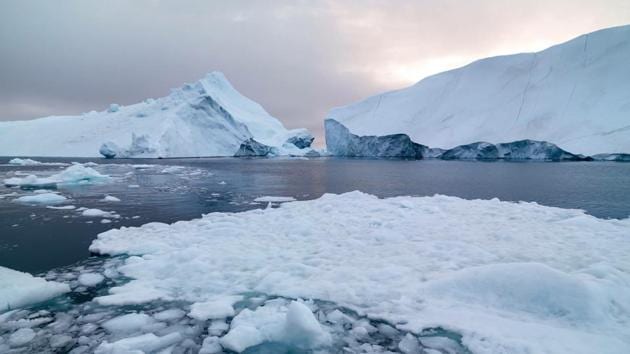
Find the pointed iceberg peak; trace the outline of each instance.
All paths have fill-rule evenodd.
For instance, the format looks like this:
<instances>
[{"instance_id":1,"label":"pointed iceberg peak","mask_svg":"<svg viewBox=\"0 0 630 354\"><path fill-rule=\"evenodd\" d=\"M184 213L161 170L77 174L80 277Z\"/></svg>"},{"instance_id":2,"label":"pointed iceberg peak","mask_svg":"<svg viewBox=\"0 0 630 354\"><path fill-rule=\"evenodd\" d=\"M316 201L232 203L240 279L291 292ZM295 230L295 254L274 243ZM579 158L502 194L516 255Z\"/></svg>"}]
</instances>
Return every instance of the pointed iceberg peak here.
<instances>
[{"instance_id":1,"label":"pointed iceberg peak","mask_svg":"<svg viewBox=\"0 0 630 354\"><path fill-rule=\"evenodd\" d=\"M31 121L11 122L0 122L0 155L30 156L49 156L88 157L102 155L108 158L123 157L180 157L233 156L247 150L248 156L273 155L314 155L310 146L313 136L305 130L287 130L279 120L272 116L259 104L239 93L221 72L215 71L209 73L199 80L172 90L168 96L156 99L148 99L136 104L125 106L113 104L106 110L83 115L80 120L73 116L40 118ZM253 146L257 149L247 149Z\"/></svg>"}]
</instances>

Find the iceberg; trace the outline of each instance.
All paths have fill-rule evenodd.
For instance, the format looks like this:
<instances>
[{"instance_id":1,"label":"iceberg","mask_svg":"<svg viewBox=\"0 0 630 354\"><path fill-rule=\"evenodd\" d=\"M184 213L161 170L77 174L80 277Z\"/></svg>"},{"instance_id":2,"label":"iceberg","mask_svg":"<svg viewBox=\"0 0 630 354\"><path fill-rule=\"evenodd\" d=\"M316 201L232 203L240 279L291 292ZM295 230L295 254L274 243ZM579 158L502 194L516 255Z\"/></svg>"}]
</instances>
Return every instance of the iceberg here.
<instances>
[{"instance_id":1,"label":"iceberg","mask_svg":"<svg viewBox=\"0 0 630 354\"><path fill-rule=\"evenodd\" d=\"M376 144L387 146L392 144L391 138L376 140L381 137L389 137L403 134L413 142L435 148L448 149L477 142L495 144L528 139L552 143L574 154L591 155L601 153L630 153L630 123L628 116L630 89L630 65L630 26L621 26L589 33L539 52L492 57L476 61L466 66L427 77L410 87L373 96L360 102L331 110L328 114L325 126L327 150L334 155L351 156L356 153L357 137L370 137L367 148L360 149L362 156L379 156L380 150Z\"/></svg>"},{"instance_id":2,"label":"iceberg","mask_svg":"<svg viewBox=\"0 0 630 354\"><path fill-rule=\"evenodd\" d=\"M499 159L508 160L528 160L551 161L588 161L593 159L591 158L574 154L566 151L553 144L547 142L527 140L523 140L508 143L492 144L485 142L478 142L470 144L458 146L452 149L447 150L436 156L444 160L495 160Z\"/></svg>"},{"instance_id":3,"label":"iceberg","mask_svg":"<svg viewBox=\"0 0 630 354\"><path fill-rule=\"evenodd\" d=\"M0 155L34 156L94 157L102 155L107 158L235 156L245 142L252 141L273 148L269 155L305 154L311 152L312 135L304 129L287 130L279 120L271 116L259 104L240 94L220 72L213 72L196 82L173 90L168 96L127 106L112 104L106 111L86 113L80 116L55 116L26 121L0 122Z\"/></svg>"},{"instance_id":4,"label":"iceberg","mask_svg":"<svg viewBox=\"0 0 630 354\"><path fill-rule=\"evenodd\" d=\"M472 353L627 353L630 349L627 325L630 320L630 242L630 220L599 219L579 210L548 207L534 203L491 200L466 200L448 196L379 198L356 191L339 195L327 194L316 200L288 202L277 207L236 213L209 213L199 219L171 224L156 223L110 230L99 235L89 250L104 255L127 255L114 269L129 280L94 299L97 303L111 307L188 300L193 318L212 318L206 350L215 350L218 344L237 353L274 343L304 350L326 349L331 324L346 329L345 338L390 338L403 351L420 347L447 348L462 344ZM438 327L461 334L461 340L428 335ZM369 323L348 319L354 314L381 322ZM328 302L343 310L321 311ZM318 305L319 311L310 311L309 300ZM232 321L214 318L235 314Z\"/></svg>"}]
</instances>

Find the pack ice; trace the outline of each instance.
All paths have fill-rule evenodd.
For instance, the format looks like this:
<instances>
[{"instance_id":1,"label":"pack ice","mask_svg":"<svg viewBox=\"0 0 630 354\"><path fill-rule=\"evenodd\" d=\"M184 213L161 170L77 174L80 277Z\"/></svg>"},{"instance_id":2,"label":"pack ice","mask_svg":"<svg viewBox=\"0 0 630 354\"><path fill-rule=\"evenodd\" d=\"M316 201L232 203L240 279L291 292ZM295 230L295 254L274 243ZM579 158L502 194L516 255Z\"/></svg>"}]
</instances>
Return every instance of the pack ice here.
<instances>
[{"instance_id":1,"label":"pack ice","mask_svg":"<svg viewBox=\"0 0 630 354\"><path fill-rule=\"evenodd\" d=\"M236 213L210 213L200 219L170 224L150 223L141 227L110 230L99 235L89 249L96 253L128 256L116 265L116 271L131 280L94 299L101 306L137 306L144 303L187 301L192 303L188 317L212 322L202 352L213 353L225 349L240 352L262 343L298 343L298 348L325 350L330 343L330 333L319 325L306 303L286 299L310 299L319 303L331 303L377 322L363 326L338 310L326 314L326 323L343 323L346 339L395 336L398 331L408 331L397 345L400 352L415 353L432 346L442 349L431 352L463 352L445 349L458 343L446 337L422 337L427 331L446 330L462 334L460 343L474 353L630 353L630 219L599 219L576 210L547 207L532 203L515 203L492 200L465 200L447 196L379 198L359 192L324 196L316 200L285 203L279 207ZM263 307L243 308L242 302L256 302L256 296L267 298L279 297L279 301L267 301ZM359 346L353 352L381 352Z\"/></svg>"},{"instance_id":2,"label":"pack ice","mask_svg":"<svg viewBox=\"0 0 630 354\"><path fill-rule=\"evenodd\" d=\"M630 153L630 65L630 26L622 26L589 33L539 52L494 57L476 61L463 67L428 77L410 87L373 96L357 103L331 110L326 120L326 140L328 151L334 155L351 156L393 156L416 157L413 142L434 148L448 149L479 142L494 144L531 140L552 143L573 154Z\"/></svg>"},{"instance_id":3,"label":"pack ice","mask_svg":"<svg viewBox=\"0 0 630 354\"><path fill-rule=\"evenodd\" d=\"M287 130L279 120L271 116L257 103L245 97L235 90L222 73L212 72L199 81L173 90L168 96L128 106L113 104L106 111L86 113L80 116L53 116L27 121L0 122L0 155L86 157L102 156L109 157L172 157L299 155L315 153L310 147L313 137L306 129Z\"/></svg>"}]
</instances>

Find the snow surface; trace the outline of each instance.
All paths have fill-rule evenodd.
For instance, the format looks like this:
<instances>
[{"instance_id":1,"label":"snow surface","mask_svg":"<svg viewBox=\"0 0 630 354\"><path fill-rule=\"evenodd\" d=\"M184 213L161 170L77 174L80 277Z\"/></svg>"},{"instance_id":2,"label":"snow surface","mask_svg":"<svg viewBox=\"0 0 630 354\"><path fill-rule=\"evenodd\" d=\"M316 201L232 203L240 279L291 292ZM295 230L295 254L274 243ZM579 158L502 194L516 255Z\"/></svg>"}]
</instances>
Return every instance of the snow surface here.
<instances>
[{"instance_id":1,"label":"snow surface","mask_svg":"<svg viewBox=\"0 0 630 354\"><path fill-rule=\"evenodd\" d=\"M90 167L87 167L81 164L73 164L62 171L47 177L38 177L35 175L30 175L23 177L13 177L4 180L4 184L8 186L35 187L55 187L59 185L86 184L105 182L109 180L110 176L102 174Z\"/></svg>"},{"instance_id":2,"label":"snow surface","mask_svg":"<svg viewBox=\"0 0 630 354\"><path fill-rule=\"evenodd\" d=\"M438 327L462 333L462 343L475 353L627 353L630 349L630 334L627 330L630 316L630 220L603 220L587 215L582 211L541 206L535 203L510 203L497 200L467 200L451 197L402 197L383 199L357 192L338 195L326 195L316 200L283 204L277 209L254 210L241 213L211 213L200 219L172 224L150 223L138 228L122 228L101 233L90 247L90 251L113 255L131 255L117 270L132 280L95 299L102 305L126 305L174 300L204 303L222 297L236 296L252 292L287 297L330 301L372 318L385 320L401 329L418 333L424 329ZM238 322L230 324L230 331L237 331L220 343L243 347L270 337L250 319L242 330L236 330ZM353 335L368 335L368 328L353 328ZM398 331L384 324L377 329L382 333ZM331 321L340 321L344 316L337 315ZM242 338L249 338L250 344L242 342Z\"/></svg>"},{"instance_id":3,"label":"snow surface","mask_svg":"<svg viewBox=\"0 0 630 354\"><path fill-rule=\"evenodd\" d=\"M68 285L56 282L47 281L41 278L35 277L27 273L17 271L0 266L0 313L10 309L47 300L69 291Z\"/></svg>"},{"instance_id":4,"label":"snow surface","mask_svg":"<svg viewBox=\"0 0 630 354\"><path fill-rule=\"evenodd\" d=\"M205 156L233 156L239 149L241 143L251 138L259 142L276 148L279 155L298 154L303 155L312 149L299 149L293 144L285 144L289 138L308 134L304 129L287 130L278 119L268 114L259 104L247 98L234 89L222 73L213 72L197 82L172 90L171 94L165 97L128 106L111 105L107 111L86 113L80 116L53 116L27 121L0 122L0 155L29 156L77 156L88 157L101 156L99 150L104 143L103 154L113 154L119 157L182 157Z\"/></svg>"},{"instance_id":5,"label":"snow surface","mask_svg":"<svg viewBox=\"0 0 630 354\"><path fill-rule=\"evenodd\" d=\"M495 57L480 60L463 67L425 78L411 87L374 96L360 102L331 110L327 117L342 123L355 135L384 135L402 133L409 135L414 142L432 147L449 149L456 146L485 141L494 144L529 139L551 142L572 153L585 154L630 152L630 65L630 26L622 26L590 33L539 52ZM329 147L336 142L326 141Z\"/></svg>"},{"instance_id":6,"label":"snow surface","mask_svg":"<svg viewBox=\"0 0 630 354\"><path fill-rule=\"evenodd\" d=\"M14 199L15 202L30 204L55 205L66 202L67 198L63 196L56 193L39 193L39 194L23 196Z\"/></svg>"}]
</instances>

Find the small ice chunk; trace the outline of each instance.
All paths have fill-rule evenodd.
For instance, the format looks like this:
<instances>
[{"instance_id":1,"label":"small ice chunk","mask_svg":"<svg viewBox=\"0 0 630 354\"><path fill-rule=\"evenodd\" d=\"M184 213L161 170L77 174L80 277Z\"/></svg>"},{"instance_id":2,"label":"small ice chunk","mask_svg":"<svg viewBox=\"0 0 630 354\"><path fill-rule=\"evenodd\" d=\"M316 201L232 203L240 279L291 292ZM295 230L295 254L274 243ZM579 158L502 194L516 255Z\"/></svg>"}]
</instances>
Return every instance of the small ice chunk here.
<instances>
[{"instance_id":1,"label":"small ice chunk","mask_svg":"<svg viewBox=\"0 0 630 354\"><path fill-rule=\"evenodd\" d=\"M229 329L229 326L225 320L213 320L209 327L208 328L208 332L210 335L217 336L221 335Z\"/></svg>"},{"instance_id":2,"label":"small ice chunk","mask_svg":"<svg viewBox=\"0 0 630 354\"><path fill-rule=\"evenodd\" d=\"M107 224L113 222L109 219L103 219L99 222L102 224Z\"/></svg>"},{"instance_id":3,"label":"small ice chunk","mask_svg":"<svg viewBox=\"0 0 630 354\"><path fill-rule=\"evenodd\" d=\"M418 340L412 335L408 333L403 339L399 342L398 347L402 353L407 354L418 354L422 353Z\"/></svg>"},{"instance_id":4,"label":"small ice chunk","mask_svg":"<svg viewBox=\"0 0 630 354\"><path fill-rule=\"evenodd\" d=\"M311 310L303 302L293 301L288 307L288 311L286 318L285 330L288 341L292 342L300 347L310 349L330 344L330 335L324 331L319 323L314 316Z\"/></svg>"},{"instance_id":5,"label":"small ice chunk","mask_svg":"<svg viewBox=\"0 0 630 354\"><path fill-rule=\"evenodd\" d=\"M69 345L73 340L71 336L65 335L53 335L52 337L51 335L49 342L51 347L55 349L58 348L63 348Z\"/></svg>"},{"instance_id":6,"label":"small ice chunk","mask_svg":"<svg viewBox=\"0 0 630 354\"><path fill-rule=\"evenodd\" d=\"M67 205L63 206L47 206L45 207L49 209L62 210L72 210L76 208L74 205Z\"/></svg>"},{"instance_id":7,"label":"small ice chunk","mask_svg":"<svg viewBox=\"0 0 630 354\"><path fill-rule=\"evenodd\" d=\"M134 337L125 338L109 344L107 341L102 342L96 349L95 354L129 354L154 353L160 350L176 344L182 340L182 334L175 332L159 337L152 333L145 334Z\"/></svg>"},{"instance_id":8,"label":"small ice chunk","mask_svg":"<svg viewBox=\"0 0 630 354\"><path fill-rule=\"evenodd\" d=\"M253 326L243 325L230 330L226 335L220 338L220 342L221 346L229 350L239 353L250 347L263 343L265 339L259 330Z\"/></svg>"},{"instance_id":9,"label":"small ice chunk","mask_svg":"<svg viewBox=\"0 0 630 354\"><path fill-rule=\"evenodd\" d=\"M110 195L106 195L102 200L102 201L107 202L119 202L122 201L118 198Z\"/></svg>"},{"instance_id":10,"label":"small ice chunk","mask_svg":"<svg viewBox=\"0 0 630 354\"><path fill-rule=\"evenodd\" d=\"M4 184L10 186L50 187L54 187L60 184L87 184L108 181L110 176L101 174L90 167L87 167L81 164L73 164L57 174L54 174L48 177L38 177L34 175L29 175L25 177L15 177L4 180Z\"/></svg>"},{"instance_id":11,"label":"small ice chunk","mask_svg":"<svg viewBox=\"0 0 630 354\"><path fill-rule=\"evenodd\" d=\"M270 202L274 203L289 202L295 201L296 199L292 197L276 196L261 196L263 197L259 197L254 200L256 202Z\"/></svg>"},{"instance_id":12,"label":"small ice chunk","mask_svg":"<svg viewBox=\"0 0 630 354\"><path fill-rule=\"evenodd\" d=\"M136 184L132 184L128 185L128 188L139 188L140 186Z\"/></svg>"},{"instance_id":13,"label":"small ice chunk","mask_svg":"<svg viewBox=\"0 0 630 354\"><path fill-rule=\"evenodd\" d=\"M80 284L87 287L91 287L96 285L102 282L104 279L103 275L96 273L84 273L79 276L78 280Z\"/></svg>"},{"instance_id":14,"label":"small ice chunk","mask_svg":"<svg viewBox=\"0 0 630 354\"><path fill-rule=\"evenodd\" d=\"M113 318L103 323L101 326L111 333L120 334L118 333L129 334L134 333L140 331L142 327L152 324L155 321L151 317L145 314L141 313L132 313Z\"/></svg>"},{"instance_id":15,"label":"small ice chunk","mask_svg":"<svg viewBox=\"0 0 630 354\"><path fill-rule=\"evenodd\" d=\"M27 166L31 166L43 164L41 162L27 158L23 159L19 158L13 158L15 159L11 159L8 163L14 165Z\"/></svg>"},{"instance_id":16,"label":"small ice chunk","mask_svg":"<svg viewBox=\"0 0 630 354\"><path fill-rule=\"evenodd\" d=\"M293 301L286 307L283 302L271 300L254 311L245 308L232 321L230 331L219 341L224 348L238 352L241 352L250 347L266 342L275 342L293 345L303 349L311 349L323 347L331 343L331 336L324 331L309 308L301 302Z\"/></svg>"},{"instance_id":17,"label":"small ice chunk","mask_svg":"<svg viewBox=\"0 0 630 354\"><path fill-rule=\"evenodd\" d=\"M47 300L64 293L70 291L69 285L50 281L21 272L0 266L0 311L18 307Z\"/></svg>"},{"instance_id":18,"label":"small ice chunk","mask_svg":"<svg viewBox=\"0 0 630 354\"><path fill-rule=\"evenodd\" d=\"M200 349L199 354L214 354L221 353L222 351L222 347L220 343L219 342L219 338L215 336L209 336L204 339L202 344L202 348Z\"/></svg>"},{"instance_id":19,"label":"small ice chunk","mask_svg":"<svg viewBox=\"0 0 630 354\"><path fill-rule=\"evenodd\" d=\"M98 209L84 209L81 214L82 216L91 217L116 218L118 215L112 212L102 211L104 210Z\"/></svg>"},{"instance_id":20,"label":"small ice chunk","mask_svg":"<svg viewBox=\"0 0 630 354\"><path fill-rule=\"evenodd\" d=\"M16 331L10 335L9 340L9 345L12 347L18 347L26 345L34 339L36 334L31 328L21 328Z\"/></svg>"},{"instance_id":21,"label":"small ice chunk","mask_svg":"<svg viewBox=\"0 0 630 354\"><path fill-rule=\"evenodd\" d=\"M165 168L160 172L165 173L175 173L179 172L186 167L180 166L170 166Z\"/></svg>"},{"instance_id":22,"label":"small ice chunk","mask_svg":"<svg viewBox=\"0 0 630 354\"><path fill-rule=\"evenodd\" d=\"M110 105L108 111L110 113L114 113L119 111L121 105L113 103L111 104Z\"/></svg>"},{"instance_id":23,"label":"small ice chunk","mask_svg":"<svg viewBox=\"0 0 630 354\"><path fill-rule=\"evenodd\" d=\"M24 196L14 199L15 202L30 204L35 204L50 205L59 204L64 202L68 199L61 195L54 193L43 193L39 194Z\"/></svg>"},{"instance_id":24,"label":"small ice chunk","mask_svg":"<svg viewBox=\"0 0 630 354\"><path fill-rule=\"evenodd\" d=\"M220 319L232 316L234 316L235 312L232 305L243 298L240 296L226 296L223 297L204 302L200 302L192 304L189 316L199 320L216 319Z\"/></svg>"},{"instance_id":25,"label":"small ice chunk","mask_svg":"<svg viewBox=\"0 0 630 354\"><path fill-rule=\"evenodd\" d=\"M186 313L182 310L178 309L168 309L154 314L153 316L156 320L161 321L171 321L176 320L182 318L185 314Z\"/></svg>"}]
</instances>

